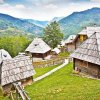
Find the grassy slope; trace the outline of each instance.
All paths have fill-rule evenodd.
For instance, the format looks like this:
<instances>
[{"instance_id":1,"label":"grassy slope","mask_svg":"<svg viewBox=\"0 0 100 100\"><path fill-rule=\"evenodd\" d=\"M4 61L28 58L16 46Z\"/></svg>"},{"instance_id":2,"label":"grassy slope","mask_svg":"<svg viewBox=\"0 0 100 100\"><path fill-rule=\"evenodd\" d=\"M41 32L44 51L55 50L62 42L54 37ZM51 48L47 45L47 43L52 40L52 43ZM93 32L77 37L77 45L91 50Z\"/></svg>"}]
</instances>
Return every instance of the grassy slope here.
<instances>
[{"instance_id":1,"label":"grassy slope","mask_svg":"<svg viewBox=\"0 0 100 100\"><path fill-rule=\"evenodd\" d=\"M58 57L68 57L70 53L68 52L63 52L59 53Z\"/></svg>"},{"instance_id":2,"label":"grassy slope","mask_svg":"<svg viewBox=\"0 0 100 100\"><path fill-rule=\"evenodd\" d=\"M44 79L35 83L34 83L30 86L26 87L26 89L29 93L29 95L31 98L31 100L100 100L100 82L99 80L95 80L91 79L83 78L77 76L73 76L71 75L72 71L72 64L70 64L68 65L56 72Z\"/></svg>"},{"instance_id":3,"label":"grassy slope","mask_svg":"<svg viewBox=\"0 0 100 100\"><path fill-rule=\"evenodd\" d=\"M58 66L60 65L56 65L54 66L42 68L35 68L36 73L33 77L33 78L37 78L37 77L42 75L51 70L57 67Z\"/></svg>"}]
</instances>

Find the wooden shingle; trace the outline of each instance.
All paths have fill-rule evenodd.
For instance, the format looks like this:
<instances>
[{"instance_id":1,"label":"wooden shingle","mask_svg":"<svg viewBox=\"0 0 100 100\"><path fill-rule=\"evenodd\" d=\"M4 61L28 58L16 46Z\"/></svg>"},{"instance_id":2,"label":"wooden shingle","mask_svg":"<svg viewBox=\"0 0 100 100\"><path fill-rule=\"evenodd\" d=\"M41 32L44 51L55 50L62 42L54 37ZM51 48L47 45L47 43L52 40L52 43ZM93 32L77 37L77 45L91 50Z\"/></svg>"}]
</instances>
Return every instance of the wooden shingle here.
<instances>
[{"instance_id":1,"label":"wooden shingle","mask_svg":"<svg viewBox=\"0 0 100 100\"><path fill-rule=\"evenodd\" d=\"M100 32L96 32L93 34L85 41L71 54L71 57L82 60L92 63L99 65L100 65Z\"/></svg>"},{"instance_id":2,"label":"wooden shingle","mask_svg":"<svg viewBox=\"0 0 100 100\"><path fill-rule=\"evenodd\" d=\"M32 64L32 61L31 61L29 56L20 55L12 59L6 60L3 61L1 69L1 85L3 86L11 83L16 82L29 77L33 76L35 73L35 71Z\"/></svg>"}]
</instances>

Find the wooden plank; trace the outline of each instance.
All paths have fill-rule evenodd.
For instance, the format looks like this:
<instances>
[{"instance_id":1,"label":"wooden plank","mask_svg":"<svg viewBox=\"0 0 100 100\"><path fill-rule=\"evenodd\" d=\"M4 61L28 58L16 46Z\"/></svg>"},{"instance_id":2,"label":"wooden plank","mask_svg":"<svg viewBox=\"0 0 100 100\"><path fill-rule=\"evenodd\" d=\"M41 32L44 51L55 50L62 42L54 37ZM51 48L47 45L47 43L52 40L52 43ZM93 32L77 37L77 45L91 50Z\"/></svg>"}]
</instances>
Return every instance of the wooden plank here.
<instances>
[{"instance_id":1,"label":"wooden plank","mask_svg":"<svg viewBox=\"0 0 100 100\"><path fill-rule=\"evenodd\" d=\"M26 93L25 92L22 87L19 83L13 83L13 84L15 88L18 92L20 95L22 99L23 100L30 100Z\"/></svg>"}]
</instances>

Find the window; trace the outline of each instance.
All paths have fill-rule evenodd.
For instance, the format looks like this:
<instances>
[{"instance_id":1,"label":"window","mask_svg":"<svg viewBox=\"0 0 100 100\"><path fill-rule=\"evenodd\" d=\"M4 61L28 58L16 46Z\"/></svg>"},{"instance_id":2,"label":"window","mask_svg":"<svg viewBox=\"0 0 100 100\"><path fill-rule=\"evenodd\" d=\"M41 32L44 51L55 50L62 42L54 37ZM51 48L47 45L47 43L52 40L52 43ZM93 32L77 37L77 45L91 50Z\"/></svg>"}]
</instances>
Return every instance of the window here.
<instances>
[{"instance_id":1,"label":"window","mask_svg":"<svg viewBox=\"0 0 100 100\"><path fill-rule=\"evenodd\" d=\"M82 35L80 35L80 41L82 42L84 40L84 36Z\"/></svg>"}]
</instances>

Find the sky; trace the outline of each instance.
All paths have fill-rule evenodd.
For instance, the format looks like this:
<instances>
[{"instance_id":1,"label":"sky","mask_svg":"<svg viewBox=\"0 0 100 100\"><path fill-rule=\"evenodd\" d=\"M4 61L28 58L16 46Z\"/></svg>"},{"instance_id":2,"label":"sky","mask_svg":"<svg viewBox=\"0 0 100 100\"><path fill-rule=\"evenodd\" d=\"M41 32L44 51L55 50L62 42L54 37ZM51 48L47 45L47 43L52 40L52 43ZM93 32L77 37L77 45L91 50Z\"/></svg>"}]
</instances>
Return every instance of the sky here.
<instances>
[{"instance_id":1,"label":"sky","mask_svg":"<svg viewBox=\"0 0 100 100\"><path fill-rule=\"evenodd\" d=\"M55 17L62 17L67 16L74 12L84 11L84 10L93 8L94 7L100 7L100 0L0 0L0 13L8 14L15 17L20 18L31 19L40 20L44 21L42 20L51 20Z\"/></svg>"}]
</instances>

